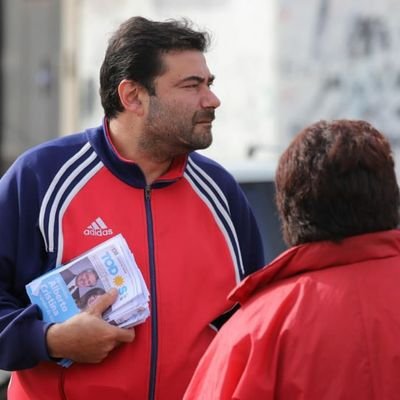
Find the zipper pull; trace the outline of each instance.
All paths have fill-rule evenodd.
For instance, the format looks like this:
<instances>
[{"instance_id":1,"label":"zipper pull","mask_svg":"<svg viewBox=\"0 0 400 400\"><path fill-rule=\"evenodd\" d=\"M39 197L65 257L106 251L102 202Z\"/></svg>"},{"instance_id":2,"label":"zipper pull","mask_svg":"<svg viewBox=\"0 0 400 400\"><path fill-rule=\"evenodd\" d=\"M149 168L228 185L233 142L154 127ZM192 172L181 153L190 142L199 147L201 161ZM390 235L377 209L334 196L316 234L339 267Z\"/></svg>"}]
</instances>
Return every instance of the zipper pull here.
<instances>
[{"instance_id":1,"label":"zipper pull","mask_svg":"<svg viewBox=\"0 0 400 400\"><path fill-rule=\"evenodd\" d=\"M151 192L151 185L146 185L145 190L145 196L146 200L150 200Z\"/></svg>"}]
</instances>

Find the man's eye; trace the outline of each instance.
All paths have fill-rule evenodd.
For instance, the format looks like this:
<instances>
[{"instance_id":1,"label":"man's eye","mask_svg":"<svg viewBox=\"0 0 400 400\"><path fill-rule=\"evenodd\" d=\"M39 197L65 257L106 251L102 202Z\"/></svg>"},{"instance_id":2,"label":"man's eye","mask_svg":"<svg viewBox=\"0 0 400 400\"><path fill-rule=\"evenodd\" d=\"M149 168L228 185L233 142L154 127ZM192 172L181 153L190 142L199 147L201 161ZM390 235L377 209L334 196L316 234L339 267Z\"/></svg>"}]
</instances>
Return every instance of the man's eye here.
<instances>
[{"instance_id":1,"label":"man's eye","mask_svg":"<svg viewBox=\"0 0 400 400\"><path fill-rule=\"evenodd\" d=\"M185 85L184 88L194 88L198 87L198 84L192 84L188 85Z\"/></svg>"}]
</instances>

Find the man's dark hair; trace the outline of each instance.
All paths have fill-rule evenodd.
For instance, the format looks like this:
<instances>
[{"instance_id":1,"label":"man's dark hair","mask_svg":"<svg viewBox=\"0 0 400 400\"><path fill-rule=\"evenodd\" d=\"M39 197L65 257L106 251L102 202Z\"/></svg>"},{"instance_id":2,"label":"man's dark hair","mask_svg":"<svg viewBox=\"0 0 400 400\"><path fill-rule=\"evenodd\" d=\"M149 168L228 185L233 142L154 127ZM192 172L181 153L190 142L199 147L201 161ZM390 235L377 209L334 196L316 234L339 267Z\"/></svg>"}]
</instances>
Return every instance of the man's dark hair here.
<instances>
[{"instance_id":1,"label":"man's dark hair","mask_svg":"<svg viewBox=\"0 0 400 400\"><path fill-rule=\"evenodd\" d=\"M282 224L284 238L288 245L296 245L304 243L325 240L339 241L344 238L355 235L396 228L399 223L399 192L390 145L384 136L366 121L338 120L333 122L320 121L302 130L295 138L280 159L276 174L276 201Z\"/></svg>"},{"instance_id":2,"label":"man's dark hair","mask_svg":"<svg viewBox=\"0 0 400 400\"><path fill-rule=\"evenodd\" d=\"M100 70L100 95L105 114L109 119L116 117L118 113L124 111L118 95L118 85L124 79L135 81L146 89L151 95L155 95L154 79L162 74L165 70L162 60L162 55L171 51L196 50L203 52L207 50L210 40L209 33L195 31L188 20L168 20L164 22L151 21L142 17L132 17L122 24L110 39L103 63Z\"/></svg>"}]
</instances>

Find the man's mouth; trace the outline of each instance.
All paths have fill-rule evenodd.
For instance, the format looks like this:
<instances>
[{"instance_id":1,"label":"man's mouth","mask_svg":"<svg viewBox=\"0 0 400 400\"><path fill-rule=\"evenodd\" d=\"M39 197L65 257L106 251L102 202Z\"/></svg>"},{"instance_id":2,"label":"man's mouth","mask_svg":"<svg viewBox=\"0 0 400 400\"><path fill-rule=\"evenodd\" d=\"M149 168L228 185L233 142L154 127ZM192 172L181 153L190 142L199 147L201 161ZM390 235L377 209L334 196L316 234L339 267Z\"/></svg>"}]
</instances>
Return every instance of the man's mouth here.
<instances>
[{"instance_id":1,"label":"man's mouth","mask_svg":"<svg viewBox=\"0 0 400 400\"><path fill-rule=\"evenodd\" d=\"M193 121L197 124L211 124L212 122L215 118L215 114L214 110L206 110L198 112L195 116L195 121Z\"/></svg>"}]
</instances>

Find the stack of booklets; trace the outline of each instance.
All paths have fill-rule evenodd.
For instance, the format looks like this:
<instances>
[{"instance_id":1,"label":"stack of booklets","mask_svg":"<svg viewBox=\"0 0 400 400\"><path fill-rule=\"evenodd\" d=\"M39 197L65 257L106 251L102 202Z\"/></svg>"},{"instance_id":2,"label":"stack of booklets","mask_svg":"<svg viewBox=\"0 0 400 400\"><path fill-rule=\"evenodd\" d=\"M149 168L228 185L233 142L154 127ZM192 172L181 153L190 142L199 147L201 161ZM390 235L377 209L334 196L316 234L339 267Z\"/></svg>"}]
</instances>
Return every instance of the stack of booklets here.
<instances>
[{"instance_id":1,"label":"stack of booklets","mask_svg":"<svg viewBox=\"0 0 400 400\"><path fill-rule=\"evenodd\" d=\"M38 305L42 312L44 321L57 323L64 321L88 307L95 301L97 297L113 288L118 289L118 296L115 302L103 315L103 319L113 325L128 328L144 322L150 314L149 307L149 293L140 270L137 265L133 255L122 235L117 235L105 241L66 264L52 270L29 283L25 288L32 303ZM63 360L59 363L66 367L71 364L71 360Z\"/></svg>"}]
</instances>

